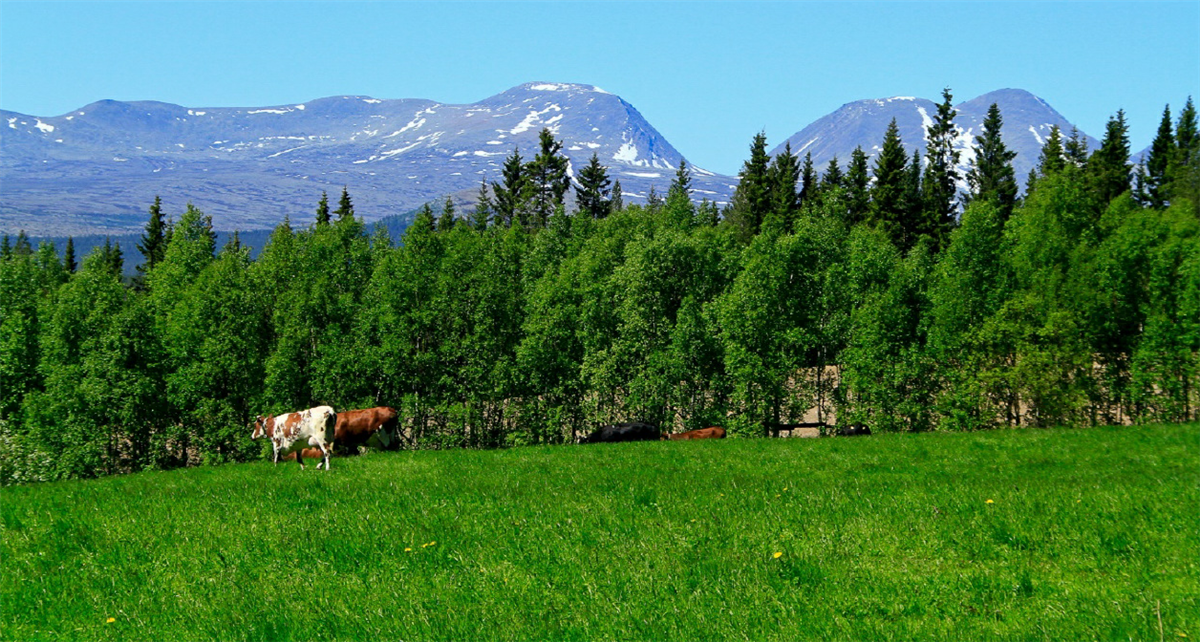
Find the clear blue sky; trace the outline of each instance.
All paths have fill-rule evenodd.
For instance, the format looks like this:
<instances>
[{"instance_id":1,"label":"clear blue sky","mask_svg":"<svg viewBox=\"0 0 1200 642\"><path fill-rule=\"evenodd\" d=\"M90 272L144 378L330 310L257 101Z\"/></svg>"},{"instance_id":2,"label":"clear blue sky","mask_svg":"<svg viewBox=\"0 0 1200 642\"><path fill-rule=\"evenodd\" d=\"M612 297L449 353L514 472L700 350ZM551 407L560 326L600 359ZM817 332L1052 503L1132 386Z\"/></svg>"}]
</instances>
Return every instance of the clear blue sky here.
<instances>
[{"instance_id":1,"label":"clear blue sky","mask_svg":"<svg viewBox=\"0 0 1200 642\"><path fill-rule=\"evenodd\" d=\"M706 3L390 2L348 3L304 2L0 2L0 108L40 116L56 116L99 99L158 100L194 107L265 106L342 94L469 103L532 80L590 83L618 94L631 103L692 162L718 172L737 173L754 132L765 129L771 146L848 101L907 94L937 100L944 85L952 88L956 102L999 88L1016 87L1034 92L1091 135L1101 137L1106 119L1120 107L1127 112L1135 151L1149 144L1166 102L1175 114L1189 94L1200 100L1200 2L868 2Z\"/></svg>"}]
</instances>

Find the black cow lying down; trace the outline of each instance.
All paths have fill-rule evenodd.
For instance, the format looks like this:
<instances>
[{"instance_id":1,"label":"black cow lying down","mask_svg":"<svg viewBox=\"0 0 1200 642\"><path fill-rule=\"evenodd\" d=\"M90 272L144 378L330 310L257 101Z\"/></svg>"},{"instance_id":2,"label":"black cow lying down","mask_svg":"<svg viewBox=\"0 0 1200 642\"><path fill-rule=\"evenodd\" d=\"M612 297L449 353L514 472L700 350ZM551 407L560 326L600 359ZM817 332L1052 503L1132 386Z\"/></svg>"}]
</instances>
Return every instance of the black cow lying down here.
<instances>
[{"instance_id":1,"label":"black cow lying down","mask_svg":"<svg viewBox=\"0 0 1200 642\"><path fill-rule=\"evenodd\" d=\"M857 423L839 428L836 433L837 436L869 436L872 434L870 428L864 424Z\"/></svg>"},{"instance_id":2,"label":"black cow lying down","mask_svg":"<svg viewBox=\"0 0 1200 642\"><path fill-rule=\"evenodd\" d=\"M648 424L636 422L603 426L592 433L579 439L577 443L608 443L629 441L658 440L662 437L658 428Z\"/></svg>"}]
</instances>

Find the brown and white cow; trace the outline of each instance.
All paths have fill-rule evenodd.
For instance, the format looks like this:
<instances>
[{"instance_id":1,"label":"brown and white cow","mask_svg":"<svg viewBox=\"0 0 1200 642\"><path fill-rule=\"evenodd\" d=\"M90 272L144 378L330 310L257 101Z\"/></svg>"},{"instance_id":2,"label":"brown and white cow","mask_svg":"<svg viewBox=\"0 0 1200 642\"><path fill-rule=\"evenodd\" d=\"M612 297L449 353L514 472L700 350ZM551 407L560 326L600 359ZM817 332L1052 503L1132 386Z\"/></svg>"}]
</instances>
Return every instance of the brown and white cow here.
<instances>
[{"instance_id":1,"label":"brown and white cow","mask_svg":"<svg viewBox=\"0 0 1200 642\"><path fill-rule=\"evenodd\" d=\"M336 414L330 406L318 406L307 410L270 417L261 416L256 419L252 439L271 438L276 466L282 456L295 451L302 470L305 447L312 446L319 450L323 458L322 464L318 464L318 468L329 469L329 459L335 437Z\"/></svg>"},{"instance_id":2,"label":"brown and white cow","mask_svg":"<svg viewBox=\"0 0 1200 642\"><path fill-rule=\"evenodd\" d=\"M398 413L390 407L376 407L368 409L344 411L337 414L334 442L337 451L355 453L360 445L377 445L381 448L389 448L398 438ZM296 451L285 454L282 459L286 461L301 457L315 458L321 456L319 450L312 448L306 448L301 451Z\"/></svg>"},{"instance_id":3,"label":"brown and white cow","mask_svg":"<svg viewBox=\"0 0 1200 642\"><path fill-rule=\"evenodd\" d=\"M674 440L711 439L711 438L722 439L726 437L726 432L724 428L720 427L710 427L708 428L698 429L676 434L665 434L663 438Z\"/></svg>"}]
</instances>

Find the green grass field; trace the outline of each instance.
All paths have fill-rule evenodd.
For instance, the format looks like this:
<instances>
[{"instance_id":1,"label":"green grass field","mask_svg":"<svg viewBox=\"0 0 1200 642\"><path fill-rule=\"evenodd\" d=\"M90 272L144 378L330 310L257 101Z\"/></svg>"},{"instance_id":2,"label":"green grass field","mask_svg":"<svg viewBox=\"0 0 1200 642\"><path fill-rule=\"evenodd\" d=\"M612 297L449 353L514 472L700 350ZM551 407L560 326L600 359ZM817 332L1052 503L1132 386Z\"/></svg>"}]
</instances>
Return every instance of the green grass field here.
<instances>
[{"instance_id":1,"label":"green grass field","mask_svg":"<svg viewBox=\"0 0 1200 642\"><path fill-rule=\"evenodd\" d=\"M0 638L5 640L554 639L752 640L861 639L1160 640L1178 640L1200 639L1200 425L1185 426L878 436L856 439L669 442L460 451L383 453L335 461L331 472L263 462L1 489Z\"/></svg>"}]
</instances>

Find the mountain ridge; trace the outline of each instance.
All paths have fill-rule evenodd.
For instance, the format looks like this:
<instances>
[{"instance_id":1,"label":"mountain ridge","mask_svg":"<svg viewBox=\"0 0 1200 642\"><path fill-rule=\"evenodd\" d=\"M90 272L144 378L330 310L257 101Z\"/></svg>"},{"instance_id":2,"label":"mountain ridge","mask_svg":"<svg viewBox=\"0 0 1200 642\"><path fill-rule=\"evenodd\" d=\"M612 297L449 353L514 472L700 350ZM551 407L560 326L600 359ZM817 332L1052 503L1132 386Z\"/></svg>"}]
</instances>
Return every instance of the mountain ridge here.
<instances>
[{"instance_id":1,"label":"mountain ridge","mask_svg":"<svg viewBox=\"0 0 1200 642\"><path fill-rule=\"evenodd\" d=\"M681 160L692 170L694 198L728 202L738 179L695 167L627 101L594 85L536 81L521 84L473 103L452 104L421 98L382 99L358 95L333 96L263 107L187 107L159 101L101 100L52 118L0 111L0 231L59 237L71 234L121 234L140 230L154 195L161 195L167 212L181 212L189 201L213 217L217 230L270 229L286 216L299 221L313 212L322 190L334 196L347 187L359 214L368 222L408 214L422 204L451 196L460 208L472 206L482 180L497 181L503 161L516 148L527 161L536 153L538 132L547 126L562 143L571 176L596 153L613 179L620 180L627 202L643 202L652 186L664 194ZM924 148L924 134L937 110L932 100L910 96L851 101L793 134L771 152L776 155L788 142L799 157L811 152L818 172L836 155L843 168L856 144L874 157L890 119L896 118L906 149ZM957 104L958 145L964 176L974 138L991 101L1001 105L1006 145L1019 153L1014 163L1018 180L1023 182L1053 124L1069 134L1071 124L1045 101L1024 89L996 90Z\"/></svg>"}]
</instances>

